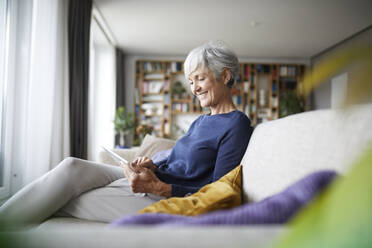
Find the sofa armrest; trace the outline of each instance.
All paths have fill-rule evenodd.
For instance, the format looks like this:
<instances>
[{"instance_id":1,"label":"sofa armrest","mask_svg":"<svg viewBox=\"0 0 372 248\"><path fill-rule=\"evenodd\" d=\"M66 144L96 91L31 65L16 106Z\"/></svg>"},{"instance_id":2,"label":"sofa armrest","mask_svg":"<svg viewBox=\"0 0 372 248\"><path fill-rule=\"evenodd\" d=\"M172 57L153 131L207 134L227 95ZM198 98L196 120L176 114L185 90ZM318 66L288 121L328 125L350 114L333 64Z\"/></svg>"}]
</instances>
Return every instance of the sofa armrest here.
<instances>
[{"instance_id":1,"label":"sofa armrest","mask_svg":"<svg viewBox=\"0 0 372 248\"><path fill-rule=\"evenodd\" d=\"M130 162L134 160L139 147L133 147L129 149L111 149L120 156L129 161ZM111 157L107 152L103 151L102 151L99 153L98 162L106 164L114 165L119 166L119 164L113 159Z\"/></svg>"}]
</instances>

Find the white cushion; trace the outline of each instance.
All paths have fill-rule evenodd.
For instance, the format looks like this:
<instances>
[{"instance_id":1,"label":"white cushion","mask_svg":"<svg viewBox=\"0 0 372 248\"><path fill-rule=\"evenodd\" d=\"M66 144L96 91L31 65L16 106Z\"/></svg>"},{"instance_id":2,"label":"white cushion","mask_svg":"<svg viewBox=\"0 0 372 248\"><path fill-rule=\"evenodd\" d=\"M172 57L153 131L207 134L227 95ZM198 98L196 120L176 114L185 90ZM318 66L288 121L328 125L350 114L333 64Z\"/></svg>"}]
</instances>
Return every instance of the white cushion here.
<instances>
[{"instance_id":1,"label":"white cushion","mask_svg":"<svg viewBox=\"0 0 372 248\"><path fill-rule=\"evenodd\" d=\"M147 134L144 139L135 156L136 157L147 157L151 158L157 152L170 149L175 145L176 141L164 138L161 138L157 137Z\"/></svg>"},{"instance_id":2,"label":"white cushion","mask_svg":"<svg viewBox=\"0 0 372 248\"><path fill-rule=\"evenodd\" d=\"M342 173L346 172L363 149L372 138L372 104L360 106L356 106L346 110L319 110L295 115L258 125L253 133L246 152L242 160L243 168L243 184L244 200L260 201L264 198L281 191L300 178L311 172L322 169L332 169Z\"/></svg>"}]
</instances>

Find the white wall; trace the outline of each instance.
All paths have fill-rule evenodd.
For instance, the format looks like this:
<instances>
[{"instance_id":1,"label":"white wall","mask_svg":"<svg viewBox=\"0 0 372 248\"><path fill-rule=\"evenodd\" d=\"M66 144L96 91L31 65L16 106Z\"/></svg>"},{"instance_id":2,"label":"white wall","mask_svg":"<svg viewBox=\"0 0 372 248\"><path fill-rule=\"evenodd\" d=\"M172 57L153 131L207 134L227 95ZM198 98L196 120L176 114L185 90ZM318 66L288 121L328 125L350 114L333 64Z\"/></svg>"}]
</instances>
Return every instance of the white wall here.
<instances>
[{"instance_id":1,"label":"white wall","mask_svg":"<svg viewBox=\"0 0 372 248\"><path fill-rule=\"evenodd\" d=\"M341 75L347 74L348 82L352 81L353 76L350 68L345 68L347 69L342 70L336 75L332 78L326 81L319 87L315 90L312 96L312 109L322 109L331 108L332 104L332 95L334 95L338 92L341 91L345 84L341 83L337 85L334 83L332 87L332 79L336 79ZM355 36L349 39L327 51L311 59L312 66L316 66L318 64L323 60L335 53L339 52L348 47L353 46L367 44L372 44L372 26L370 28Z\"/></svg>"}]
</instances>

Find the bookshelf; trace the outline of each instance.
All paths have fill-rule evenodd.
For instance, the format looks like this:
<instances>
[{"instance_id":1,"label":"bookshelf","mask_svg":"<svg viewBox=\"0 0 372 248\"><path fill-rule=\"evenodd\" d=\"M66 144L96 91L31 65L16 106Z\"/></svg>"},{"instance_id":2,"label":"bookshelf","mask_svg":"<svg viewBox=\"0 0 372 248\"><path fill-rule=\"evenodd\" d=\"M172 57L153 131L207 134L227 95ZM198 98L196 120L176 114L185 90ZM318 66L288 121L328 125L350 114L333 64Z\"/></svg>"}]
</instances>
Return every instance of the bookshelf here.
<instances>
[{"instance_id":1,"label":"bookshelf","mask_svg":"<svg viewBox=\"0 0 372 248\"><path fill-rule=\"evenodd\" d=\"M210 112L208 108L202 108L197 98L190 93L188 84L184 78L183 69L183 61L170 61L138 60L136 64L135 95L135 108L136 124L145 124L153 126L155 135L159 137L171 137L173 121L177 115L190 114L201 114ZM297 64L284 64L240 63L240 73L231 91L233 101L238 109L250 117L253 125L280 118L280 100L284 93L288 91L295 91L298 98L305 104L305 99L303 96L303 80L305 73L305 65ZM174 90L176 84L184 86L185 92L179 94Z\"/></svg>"},{"instance_id":2,"label":"bookshelf","mask_svg":"<svg viewBox=\"0 0 372 248\"><path fill-rule=\"evenodd\" d=\"M182 61L162 61L142 60L140 61L136 61L135 92L135 109L136 125L145 124L153 127L155 135L159 137L170 137L173 111L173 104L171 93L171 86L174 76L178 74L183 74Z\"/></svg>"}]
</instances>

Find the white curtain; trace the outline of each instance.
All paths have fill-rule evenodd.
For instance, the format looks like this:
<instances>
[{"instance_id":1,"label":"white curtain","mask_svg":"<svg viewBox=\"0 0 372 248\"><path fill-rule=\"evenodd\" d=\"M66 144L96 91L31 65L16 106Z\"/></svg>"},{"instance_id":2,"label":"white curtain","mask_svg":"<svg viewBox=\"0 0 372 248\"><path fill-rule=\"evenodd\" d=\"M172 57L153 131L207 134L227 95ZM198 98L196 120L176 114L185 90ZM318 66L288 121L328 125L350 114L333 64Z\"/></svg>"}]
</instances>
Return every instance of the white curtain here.
<instances>
[{"instance_id":1,"label":"white curtain","mask_svg":"<svg viewBox=\"0 0 372 248\"><path fill-rule=\"evenodd\" d=\"M18 14L17 33L14 45L15 49L13 56L13 78L9 77L9 84L15 84L11 88L7 98L8 107L6 117L6 129L9 133L4 145L10 145L11 149L5 154L7 156L6 163L10 163L13 177L11 190L13 194L23 186L44 174L59 163L65 157L69 155L68 82L67 31L68 1L60 0L17 0Z\"/></svg>"}]
</instances>

